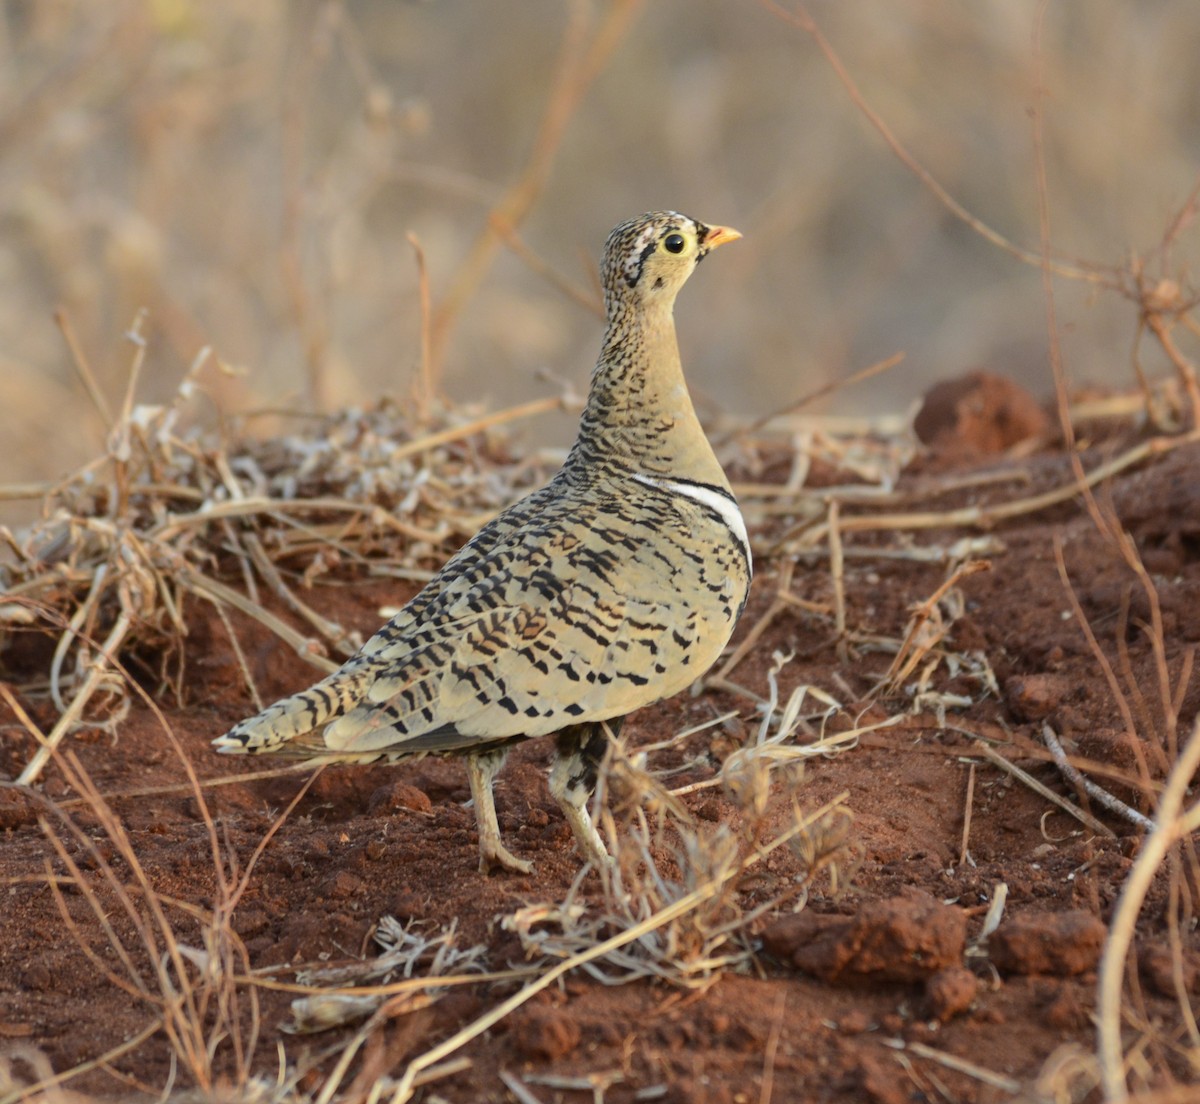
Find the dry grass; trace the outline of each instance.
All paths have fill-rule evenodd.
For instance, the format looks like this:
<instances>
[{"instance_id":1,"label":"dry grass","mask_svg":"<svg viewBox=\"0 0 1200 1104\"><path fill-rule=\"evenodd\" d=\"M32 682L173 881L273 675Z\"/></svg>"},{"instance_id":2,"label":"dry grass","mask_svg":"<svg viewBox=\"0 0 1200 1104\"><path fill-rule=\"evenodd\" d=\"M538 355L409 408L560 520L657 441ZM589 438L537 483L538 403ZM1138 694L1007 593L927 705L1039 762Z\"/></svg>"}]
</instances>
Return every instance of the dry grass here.
<instances>
[{"instance_id":1,"label":"dry grass","mask_svg":"<svg viewBox=\"0 0 1200 1104\"><path fill-rule=\"evenodd\" d=\"M175 1072L164 1091L170 1094L177 1076L204 1094L237 1093L259 1084L256 1057L261 1020L257 993L236 981L249 970L249 956L231 921L264 849L308 788L303 785L242 868L233 850L223 847L197 777L164 717L147 698L181 764L204 827L215 876L214 903L208 908L163 894L143 865L122 820L71 751L62 751L40 733L6 686L0 688L7 703L56 764L64 780L80 797L81 811L100 826L100 841L69 812L43 796L39 824L65 874L58 874L47 856L45 878L64 926L95 971L145 1009L150 1019L136 1038L137 1046L161 1032L169 1042ZM34 1099L93 1069L104 1068L131 1047L126 1043L89 1062L21 1086L12 1099ZM83 903L73 906L63 892L69 886ZM248 1098L265 1099L255 1090Z\"/></svg>"},{"instance_id":2,"label":"dry grass","mask_svg":"<svg viewBox=\"0 0 1200 1104\"><path fill-rule=\"evenodd\" d=\"M718 780L742 812L740 826L703 827L693 819L675 795L645 769L645 751L632 759L619 740L612 741L592 807L609 841L613 862L598 870L603 886L601 902L591 907L582 896L586 867L561 903L532 905L509 918L505 925L519 934L527 955L557 961L573 959L615 932L639 934L586 963L587 972L607 985L652 978L686 987L704 987L726 970L744 970L755 954L754 925L762 916L802 907L814 879L826 872L836 887L838 863L844 860L852 818L843 796L814 811L803 810L803 760L815 756L831 756L852 750L862 729L796 742L797 733L811 731L800 710L810 687L798 687L783 706L779 702L778 673L787 660L777 655L757 732L746 746L725 758ZM741 902L741 883L749 870L786 845L800 861L788 889L749 910ZM823 723L840 711L840 706L828 700L820 715Z\"/></svg>"}]
</instances>

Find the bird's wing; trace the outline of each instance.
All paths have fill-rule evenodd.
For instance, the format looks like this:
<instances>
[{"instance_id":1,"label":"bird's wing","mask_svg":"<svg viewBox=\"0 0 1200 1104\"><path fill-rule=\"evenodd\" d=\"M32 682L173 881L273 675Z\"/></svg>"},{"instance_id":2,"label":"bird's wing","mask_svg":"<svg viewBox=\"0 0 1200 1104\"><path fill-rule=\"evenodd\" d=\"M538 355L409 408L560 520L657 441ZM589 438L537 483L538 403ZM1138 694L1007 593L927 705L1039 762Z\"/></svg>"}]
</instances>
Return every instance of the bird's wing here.
<instances>
[{"instance_id":1,"label":"bird's wing","mask_svg":"<svg viewBox=\"0 0 1200 1104\"><path fill-rule=\"evenodd\" d=\"M494 608L466 623L457 621L452 651L427 652L423 664L407 661L378 675L360 704L325 729L325 749L352 754L368 752L401 755L481 748L517 737L544 735L577 723L623 715L661 697L667 657L661 654L671 634L670 610L659 602L611 596L601 599L582 587L564 582L552 599L523 588L522 601ZM428 662L431 654L441 655L436 667Z\"/></svg>"},{"instance_id":2,"label":"bird's wing","mask_svg":"<svg viewBox=\"0 0 1200 1104\"><path fill-rule=\"evenodd\" d=\"M535 522L488 533L488 539L452 560L437 581L379 631L341 672L241 725L222 741L222 750L267 750L298 754L379 757L464 749L547 734L572 724L622 715L676 691L696 676L687 663L694 630L675 593L673 565L615 522L600 503L559 498L551 512L541 511ZM312 708L328 683L342 688L332 708ZM249 726L267 734L251 747L238 732Z\"/></svg>"},{"instance_id":3,"label":"bird's wing","mask_svg":"<svg viewBox=\"0 0 1200 1104\"><path fill-rule=\"evenodd\" d=\"M621 716L682 688L702 672L691 667L689 653L697 632L694 615L679 602L674 577L677 567L616 523L602 502L577 501L500 542L451 578L402 635L387 626L365 650L382 663L360 703L326 729L326 745L344 751L378 750L401 754L479 746L520 736L540 736L577 723Z\"/></svg>"}]
</instances>

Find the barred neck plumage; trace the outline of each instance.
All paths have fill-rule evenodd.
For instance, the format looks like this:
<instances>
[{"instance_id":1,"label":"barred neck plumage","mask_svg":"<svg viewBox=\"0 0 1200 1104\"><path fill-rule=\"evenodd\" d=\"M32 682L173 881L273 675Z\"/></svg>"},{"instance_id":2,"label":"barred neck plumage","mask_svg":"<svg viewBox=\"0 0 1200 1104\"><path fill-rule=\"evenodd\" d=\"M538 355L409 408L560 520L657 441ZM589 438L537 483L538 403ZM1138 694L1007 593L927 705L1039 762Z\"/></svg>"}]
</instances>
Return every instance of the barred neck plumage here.
<instances>
[{"instance_id":1,"label":"barred neck plumage","mask_svg":"<svg viewBox=\"0 0 1200 1104\"><path fill-rule=\"evenodd\" d=\"M615 466L633 471L682 477L728 489L728 481L698 420L683 374L677 341L671 301L664 300L651 304L632 301L632 296L608 296L609 320L600 357L593 372L589 395L580 423L579 436L569 455L566 470L575 472L592 465Z\"/></svg>"}]
</instances>

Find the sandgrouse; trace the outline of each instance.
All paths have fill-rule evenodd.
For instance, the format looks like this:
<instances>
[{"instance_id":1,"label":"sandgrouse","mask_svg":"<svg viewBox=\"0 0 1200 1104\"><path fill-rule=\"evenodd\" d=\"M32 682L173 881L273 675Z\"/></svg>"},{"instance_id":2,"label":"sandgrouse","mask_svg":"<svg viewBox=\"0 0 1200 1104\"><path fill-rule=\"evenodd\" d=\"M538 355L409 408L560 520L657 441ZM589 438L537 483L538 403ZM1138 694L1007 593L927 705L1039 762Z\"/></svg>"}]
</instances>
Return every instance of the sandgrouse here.
<instances>
[{"instance_id":1,"label":"sandgrouse","mask_svg":"<svg viewBox=\"0 0 1200 1104\"><path fill-rule=\"evenodd\" d=\"M742 235L671 211L647 214L617 226L607 240L602 270L607 326L576 441L552 482L503 511L452 557L430 583L337 671L308 689L280 701L213 741L223 753L278 753L359 762L438 754L464 754L478 824L481 871L496 865L527 873L532 865L508 852L500 836L491 786L511 743L556 733L550 788L588 859L607 862L607 851L586 810L608 736L627 713L677 693L707 671L726 645L745 602L751 575L751 554L744 522L726 477L699 423L682 374L673 318L675 295L709 251Z\"/></svg>"}]
</instances>

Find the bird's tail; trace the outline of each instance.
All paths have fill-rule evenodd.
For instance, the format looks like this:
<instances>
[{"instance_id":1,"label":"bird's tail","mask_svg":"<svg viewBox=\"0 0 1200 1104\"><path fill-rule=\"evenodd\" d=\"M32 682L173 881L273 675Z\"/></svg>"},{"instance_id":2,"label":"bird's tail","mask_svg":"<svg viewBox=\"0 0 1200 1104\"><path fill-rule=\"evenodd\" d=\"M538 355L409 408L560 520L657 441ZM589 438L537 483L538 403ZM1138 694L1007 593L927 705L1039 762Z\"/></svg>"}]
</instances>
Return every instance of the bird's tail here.
<instances>
[{"instance_id":1,"label":"bird's tail","mask_svg":"<svg viewBox=\"0 0 1200 1104\"><path fill-rule=\"evenodd\" d=\"M358 704L369 687L374 672L368 663L341 668L307 689L276 702L260 713L240 722L224 735L213 740L215 750L227 754L262 754L287 752L285 745L320 729ZM307 745L315 742L311 740L300 741Z\"/></svg>"}]
</instances>

